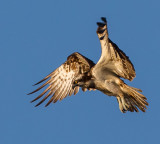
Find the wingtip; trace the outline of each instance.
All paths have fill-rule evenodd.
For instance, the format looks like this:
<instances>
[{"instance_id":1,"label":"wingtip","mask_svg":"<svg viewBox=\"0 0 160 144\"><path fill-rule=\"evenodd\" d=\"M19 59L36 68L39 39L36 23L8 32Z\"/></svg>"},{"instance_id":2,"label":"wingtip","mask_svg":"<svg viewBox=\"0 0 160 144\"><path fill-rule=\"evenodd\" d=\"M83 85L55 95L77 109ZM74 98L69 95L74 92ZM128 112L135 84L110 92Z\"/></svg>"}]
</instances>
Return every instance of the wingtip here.
<instances>
[{"instance_id":1,"label":"wingtip","mask_svg":"<svg viewBox=\"0 0 160 144\"><path fill-rule=\"evenodd\" d=\"M34 100L30 101L30 103L34 102L32 101Z\"/></svg>"},{"instance_id":2,"label":"wingtip","mask_svg":"<svg viewBox=\"0 0 160 144\"><path fill-rule=\"evenodd\" d=\"M46 107L49 105L51 105L49 104L54 101L52 99L54 98L52 97L45 106Z\"/></svg>"},{"instance_id":3,"label":"wingtip","mask_svg":"<svg viewBox=\"0 0 160 144\"><path fill-rule=\"evenodd\" d=\"M36 107L40 105L41 104L39 103L34 106Z\"/></svg>"},{"instance_id":4,"label":"wingtip","mask_svg":"<svg viewBox=\"0 0 160 144\"><path fill-rule=\"evenodd\" d=\"M39 84L39 82L40 84L42 80L32 85L33 86L35 86Z\"/></svg>"},{"instance_id":5,"label":"wingtip","mask_svg":"<svg viewBox=\"0 0 160 144\"><path fill-rule=\"evenodd\" d=\"M106 17L101 17L101 20L106 23L107 23Z\"/></svg>"},{"instance_id":6,"label":"wingtip","mask_svg":"<svg viewBox=\"0 0 160 144\"><path fill-rule=\"evenodd\" d=\"M47 80L53 72L38 82L31 86L35 86Z\"/></svg>"},{"instance_id":7,"label":"wingtip","mask_svg":"<svg viewBox=\"0 0 160 144\"><path fill-rule=\"evenodd\" d=\"M47 107L48 107L49 104L48 103L44 106Z\"/></svg>"},{"instance_id":8,"label":"wingtip","mask_svg":"<svg viewBox=\"0 0 160 144\"><path fill-rule=\"evenodd\" d=\"M35 86L42 82L43 81L40 81L36 83L31 86Z\"/></svg>"},{"instance_id":9,"label":"wingtip","mask_svg":"<svg viewBox=\"0 0 160 144\"><path fill-rule=\"evenodd\" d=\"M29 95L33 93L34 92L31 92L26 95Z\"/></svg>"}]
</instances>

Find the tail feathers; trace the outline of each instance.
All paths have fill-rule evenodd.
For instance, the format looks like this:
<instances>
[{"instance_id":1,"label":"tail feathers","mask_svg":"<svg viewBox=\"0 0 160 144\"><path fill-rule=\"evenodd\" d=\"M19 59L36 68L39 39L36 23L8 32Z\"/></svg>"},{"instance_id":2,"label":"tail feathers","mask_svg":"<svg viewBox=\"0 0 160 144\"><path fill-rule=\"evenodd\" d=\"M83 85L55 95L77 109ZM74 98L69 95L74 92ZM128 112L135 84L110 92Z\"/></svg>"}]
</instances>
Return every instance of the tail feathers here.
<instances>
[{"instance_id":1,"label":"tail feathers","mask_svg":"<svg viewBox=\"0 0 160 144\"><path fill-rule=\"evenodd\" d=\"M147 108L146 106L148 106L148 102L146 101L147 99L146 97L138 92L139 90L141 93L141 90L136 88L131 87L125 84L123 88L124 95L122 96L117 97L118 103L119 103L119 107L121 111L121 112L125 113L127 111L135 112L139 112L138 108L143 112L145 112Z\"/></svg>"}]
</instances>

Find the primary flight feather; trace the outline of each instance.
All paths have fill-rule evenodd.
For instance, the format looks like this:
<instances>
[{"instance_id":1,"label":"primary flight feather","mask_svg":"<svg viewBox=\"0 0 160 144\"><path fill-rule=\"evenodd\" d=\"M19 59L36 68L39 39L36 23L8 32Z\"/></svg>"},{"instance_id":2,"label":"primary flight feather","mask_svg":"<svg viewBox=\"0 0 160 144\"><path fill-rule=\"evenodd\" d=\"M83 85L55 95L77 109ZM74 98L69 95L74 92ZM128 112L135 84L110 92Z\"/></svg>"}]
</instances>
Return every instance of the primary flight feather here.
<instances>
[{"instance_id":1,"label":"primary flight feather","mask_svg":"<svg viewBox=\"0 0 160 144\"><path fill-rule=\"evenodd\" d=\"M67 61L65 62L58 68L43 79L39 82L34 85L37 85L45 81L47 81L39 87L39 88L28 94L32 94L38 91L47 85L49 86L37 97L33 100L31 102L35 101L42 97L44 98L35 106L39 105L43 102L48 98L50 98L46 105L47 107L50 103L54 103L58 101L63 99L69 95L70 97L72 94L76 95L81 87L84 92L87 90L98 90L109 96L115 96L119 104L119 108L123 113L127 111L136 112L140 110L145 112L148 104L146 100L147 100L145 96L138 92L143 92L139 89L126 85L123 80L119 79L122 78L132 81L136 75L135 70L133 65L129 59L123 51L119 49L117 45L111 41L108 37L107 23L106 18L102 17L102 22L98 22L97 34L100 41L102 51L101 56L99 60L96 65L94 62L77 52L74 53L67 57Z\"/></svg>"}]
</instances>

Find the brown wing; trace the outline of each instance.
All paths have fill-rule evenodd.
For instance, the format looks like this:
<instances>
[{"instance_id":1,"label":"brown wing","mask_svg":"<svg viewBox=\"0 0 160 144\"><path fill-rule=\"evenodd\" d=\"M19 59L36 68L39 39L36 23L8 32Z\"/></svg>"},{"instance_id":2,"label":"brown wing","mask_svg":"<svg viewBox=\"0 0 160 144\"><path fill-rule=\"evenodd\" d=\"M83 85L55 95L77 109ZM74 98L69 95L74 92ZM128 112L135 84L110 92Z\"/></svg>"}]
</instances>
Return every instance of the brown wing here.
<instances>
[{"instance_id":1,"label":"brown wing","mask_svg":"<svg viewBox=\"0 0 160 144\"><path fill-rule=\"evenodd\" d=\"M44 83L44 84L34 91L28 94L32 94L38 91L44 87L48 84L50 85L37 97L33 100L30 102L33 102L44 96L44 97L36 106L40 105L43 102L50 96L52 96L46 105L47 107L51 102L55 102L54 103L65 98L65 97L69 95L70 97L74 92L74 95L78 93L79 89L79 87L78 86L73 89L72 90L72 85L74 80L76 77L81 75L84 73L89 71L94 64L93 62L85 57L78 53L72 53L67 59L67 61L58 68L43 79L34 85L37 85L43 82L48 79L49 79L48 81Z\"/></svg>"},{"instance_id":2,"label":"brown wing","mask_svg":"<svg viewBox=\"0 0 160 144\"><path fill-rule=\"evenodd\" d=\"M131 81L136 76L134 67L129 58L123 51L119 49L117 45L111 41L108 37L107 22L105 18L102 18L103 23L97 23L98 26L97 33L101 44L102 52L101 56L98 62L95 66L95 71L97 67L98 69L103 66L103 67L107 67L106 68L114 73L119 76L129 80Z\"/></svg>"}]
</instances>

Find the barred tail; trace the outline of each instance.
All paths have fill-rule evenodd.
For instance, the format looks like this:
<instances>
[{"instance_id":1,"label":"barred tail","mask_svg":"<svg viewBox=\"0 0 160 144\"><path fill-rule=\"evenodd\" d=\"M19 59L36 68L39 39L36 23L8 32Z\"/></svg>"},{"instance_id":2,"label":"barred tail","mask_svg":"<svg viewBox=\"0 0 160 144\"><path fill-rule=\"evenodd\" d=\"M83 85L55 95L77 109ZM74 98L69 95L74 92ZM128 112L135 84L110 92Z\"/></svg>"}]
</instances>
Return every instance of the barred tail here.
<instances>
[{"instance_id":1,"label":"barred tail","mask_svg":"<svg viewBox=\"0 0 160 144\"><path fill-rule=\"evenodd\" d=\"M135 112L133 111L139 112L138 107L141 111L145 112L147 108L146 106L148 106L148 102L146 101L147 99L145 96L138 92L142 92L142 90L132 87L128 86L129 85L124 84L122 89L124 94L125 95L117 97L118 103L119 103L119 107L121 111L121 112L125 113L127 111Z\"/></svg>"}]
</instances>

